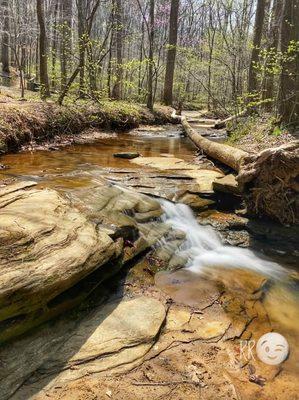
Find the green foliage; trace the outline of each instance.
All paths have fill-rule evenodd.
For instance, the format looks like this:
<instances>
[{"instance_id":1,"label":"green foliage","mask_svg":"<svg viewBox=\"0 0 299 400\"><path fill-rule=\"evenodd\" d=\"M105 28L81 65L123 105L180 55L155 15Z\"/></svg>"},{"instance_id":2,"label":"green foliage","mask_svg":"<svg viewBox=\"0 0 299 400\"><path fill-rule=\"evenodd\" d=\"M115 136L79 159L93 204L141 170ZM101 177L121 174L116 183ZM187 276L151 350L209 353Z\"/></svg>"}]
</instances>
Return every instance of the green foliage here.
<instances>
[{"instance_id":1,"label":"green foliage","mask_svg":"<svg viewBox=\"0 0 299 400\"><path fill-rule=\"evenodd\" d=\"M238 141L245 136L256 131L256 127L258 119L256 116L251 116L249 117L241 120L235 124L231 123L228 127L228 131L232 131L227 141L232 144Z\"/></svg>"},{"instance_id":2,"label":"green foliage","mask_svg":"<svg viewBox=\"0 0 299 400\"><path fill-rule=\"evenodd\" d=\"M277 136L281 135L283 133L282 129L278 126L276 126L273 131L272 134L272 135Z\"/></svg>"}]
</instances>

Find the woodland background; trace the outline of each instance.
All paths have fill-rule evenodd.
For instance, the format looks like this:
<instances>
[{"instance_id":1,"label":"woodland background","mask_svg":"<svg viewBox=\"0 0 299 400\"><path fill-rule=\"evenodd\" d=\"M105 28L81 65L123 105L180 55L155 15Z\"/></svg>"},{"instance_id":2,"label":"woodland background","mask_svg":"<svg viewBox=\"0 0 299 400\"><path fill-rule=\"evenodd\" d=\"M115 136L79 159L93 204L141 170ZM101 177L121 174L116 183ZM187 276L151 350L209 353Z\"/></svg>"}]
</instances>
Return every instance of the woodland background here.
<instances>
[{"instance_id":1,"label":"woodland background","mask_svg":"<svg viewBox=\"0 0 299 400\"><path fill-rule=\"evenodd\" d=\"M71 98L87 98L97 102L107 99L122 100L146 104L151 110L155 102L187 109L206 108L220 116L238 113L246 110L268 112L286 125L299 123L299 0L100 0L1 0L0 5L2 80L9 84L16 81L21 90L21 97L25 96L25 89L38 90L43 100L51 96L60 103Z\"/></svg>"}]
</instances>

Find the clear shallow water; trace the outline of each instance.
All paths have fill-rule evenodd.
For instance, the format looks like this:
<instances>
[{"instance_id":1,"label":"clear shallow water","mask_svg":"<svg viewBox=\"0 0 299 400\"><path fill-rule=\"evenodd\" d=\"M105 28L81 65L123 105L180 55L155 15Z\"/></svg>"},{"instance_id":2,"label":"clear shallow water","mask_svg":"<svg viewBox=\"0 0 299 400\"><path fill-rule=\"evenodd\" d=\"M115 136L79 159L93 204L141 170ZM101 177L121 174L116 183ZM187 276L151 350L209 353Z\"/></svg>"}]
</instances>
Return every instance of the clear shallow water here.
<instances>
[{"instance_id":1,"label":"clear shallow water","mask_svg":"<svg viewBox=\"0 0 299 400\"><path fill-rule=\"evenodd\" d=\"M136 136L129 134L107 134L103 139L99 139L92 143L86 144L77 144L71 145L52 151L43 150L45 151L24 152L6 155L0 158L0 163L6 165L9 169L0 170L0 180L11 177L21 177L24 179L32 179L57 189L68 189L90 185L93 176L88 173L97 170L99 174L103 171L109 172L110 169L139 170L140 168L128 160L114 157L114 153L125 151L132 151L137 152L146 157L152 157L173 154L178 156L185 161L190 161L194 158L195 150L195 146L186 138L180 137L179 132L170 127L173 137L162 133L151 136L147 135Z\"/></svg>"}]
</instances>

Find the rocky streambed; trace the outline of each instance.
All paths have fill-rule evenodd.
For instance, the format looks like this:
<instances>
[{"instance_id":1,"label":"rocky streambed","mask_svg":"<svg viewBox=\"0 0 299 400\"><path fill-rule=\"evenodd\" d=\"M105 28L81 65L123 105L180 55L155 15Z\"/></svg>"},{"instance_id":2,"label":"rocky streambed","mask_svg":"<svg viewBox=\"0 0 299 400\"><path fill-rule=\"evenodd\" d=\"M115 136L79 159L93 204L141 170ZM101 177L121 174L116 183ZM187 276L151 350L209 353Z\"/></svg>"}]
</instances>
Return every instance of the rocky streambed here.
<instances>
[{"instance_id":1,"label":"rocky streambed","mask_svg":"<svg viewBox=\"0 0 299 400\"><path fill-rule=\"evenodd\" d=\"M297 399L298 353L296 347L298 336L298 302L295 292L298 278L294 269L296 254L294 231L251 220L234 212L240 205L238 197L215 192L214 181L224 176L223 171L204 158L195 158L195 148L176 131L176 127L140 130L115 138L103 135L93 143L67 147L60 151L42 151L5 156L1 161L11 168L2 171L2 182L0 190L0 327L0 390L2 399L149 399L153 398L228 399ZM238 252L230 268L224 268L221 261L201 271L183 268L187 265L195 267L200 264L192 252L207 241L212 241L211 247L202 251L214 252L224 243L241 247L258 249L284 263L287 268L277 279L269 261L258 259L265 272L244 266ZM246 344L275 329L288 339L291 350L286 362L278 366L269 366L259 361L255 353L244 352ZM196 216L188 220L188 213L183 215L180 226L174 222L176 213L164 201L191 206ZM126 151L140 152L141 156L133 160L115 159L113 153ZM220 233L222 240L214 247L212 227ZM191 230L196 244L192 248ZM290 238L282 243L281 236ZM219 250L219 260L225 251Z\"/></svg>"}]
</instances>

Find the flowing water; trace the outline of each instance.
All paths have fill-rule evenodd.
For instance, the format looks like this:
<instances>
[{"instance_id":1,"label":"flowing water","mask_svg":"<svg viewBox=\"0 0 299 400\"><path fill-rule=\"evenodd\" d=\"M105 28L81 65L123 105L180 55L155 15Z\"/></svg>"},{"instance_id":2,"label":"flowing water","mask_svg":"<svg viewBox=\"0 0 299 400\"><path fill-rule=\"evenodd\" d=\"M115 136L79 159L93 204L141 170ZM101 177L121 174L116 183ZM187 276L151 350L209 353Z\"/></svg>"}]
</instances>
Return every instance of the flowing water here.
<instances>
[{"instance_id":1,"label":"flowing water","mask_svg":"<svg viewBox=\"0 0 299 400\"><path fill-rule=\"evenodd\" d=\"M183 231L186 235L186 240L181 250L184 254L188 253L188 261L186 267L189 271L197 273L206 273L212 268L248 269L272 278L281 279L287 272L277 263L265 260L255 255L253 251L244 248L224 245L215 230L210 227L201 225L198 223L190 207L184 204L176 204L163 200L162 205L165 212L164 220L173 226L173 228Z\"/></svg>"}]
</instances>

